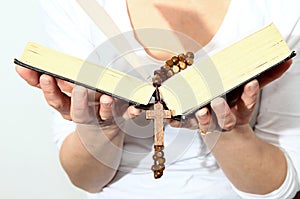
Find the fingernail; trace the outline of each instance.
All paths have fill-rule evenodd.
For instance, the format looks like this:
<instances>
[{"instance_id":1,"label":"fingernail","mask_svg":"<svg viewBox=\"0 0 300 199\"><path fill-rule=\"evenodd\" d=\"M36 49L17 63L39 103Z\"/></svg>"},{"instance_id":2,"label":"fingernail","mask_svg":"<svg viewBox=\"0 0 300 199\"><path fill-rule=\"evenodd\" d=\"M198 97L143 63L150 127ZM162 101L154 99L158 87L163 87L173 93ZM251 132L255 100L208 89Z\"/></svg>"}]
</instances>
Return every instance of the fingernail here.
<instances>
[{"instance_id":1,"label":"fingernail","mask_svg":"<svg viewBox=\"0 0 300 199\"><path fill-rule=\"evenodd\" d=\"M224 104L224 99L221 98L221 97L217 97L219 98L216 98L211 101L211 105L214 106L219 106Z\"/></svg>"},{"instance_id":2,"label":"fingernail","mask_svg":"<svg viewBox=\"0 0 300 199\"><path fill-rule=\"evenodd\" d=\"M197 118L202 118L207 116L208 114L208 110L205 108L201 109L196 113Z\"/></svg>"},{"instance_id":3,"label":"fingernail","mask_svg":"<svg viewBox=\"0 0 300 199\"><path fill-rule=\"evenodd\" d=\"M77 100L81 100L81 98L83 98L85 94L85 89L79 86L75 86L73 90L73 97Z\"/></svg>"},{"instance_id":4,"label":"fingernail","mask_svg":"<svg viewBox=\"0 0 300 199\"><path fill-rule=\"evenodd\" d=\"M256 90L259 86L258 81L251 81L248 85L250 91Z\"/></svg>"},{"instance_id":5,"label":"fingernail","mask_svg":"<svg viewBox=\"0 0 300 199\"><path fill-rule=\"evenodd\" d=\"M50 85L51 82L47 79L43 78L41 78L40 83L44 85Z\"/></svg>"},{"instance_id":6,"label":"fingernail","mask_svg":"<svg viewBox=\"0 0 300 199\"><path fill-rule=\"evenodd\" d=\"M111 108L113 103L113 101L111 97L103 96L100 98L101 107L102 106L106 108Z\"/></svg>"},{"instance_id":7,"label":"fingernail","mask_svg":"<svg viewBox=\"0 0 300 199\"><path fill-rule=\"evenodd\" d=\"M101 106L103 106L107 108L110 108L112 105L112 103L101 103Z\"/></svg>"}]
</instances>

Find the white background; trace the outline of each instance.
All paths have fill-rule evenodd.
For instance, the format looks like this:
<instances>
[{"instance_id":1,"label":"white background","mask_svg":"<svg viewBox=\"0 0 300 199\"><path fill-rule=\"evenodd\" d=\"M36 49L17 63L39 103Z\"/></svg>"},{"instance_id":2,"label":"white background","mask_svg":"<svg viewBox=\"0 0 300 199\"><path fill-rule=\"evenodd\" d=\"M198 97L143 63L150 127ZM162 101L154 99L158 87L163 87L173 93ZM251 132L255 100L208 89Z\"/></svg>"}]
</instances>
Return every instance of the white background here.
<instances>
[{"instance_id":1,"label":"white background","mask_svg":"<svg viewBox=\"0 0 300 199\"><path fill-rule=\"evenodd\" d=\"M51 131L51 110L46 104L40 91L29 86L17 75L14 69L13 58L19 58L27 41L34 41L42 44L46 44L46 36L44 35L42 23L40 18L38 0L1 0L0 13L0 22L1 26L0 31L0 93L0 165L0 199L80 199L84 198L84 193L71 184L60 166L58 159L58 152L52 140Z\"/></svg>"}]
</instances>

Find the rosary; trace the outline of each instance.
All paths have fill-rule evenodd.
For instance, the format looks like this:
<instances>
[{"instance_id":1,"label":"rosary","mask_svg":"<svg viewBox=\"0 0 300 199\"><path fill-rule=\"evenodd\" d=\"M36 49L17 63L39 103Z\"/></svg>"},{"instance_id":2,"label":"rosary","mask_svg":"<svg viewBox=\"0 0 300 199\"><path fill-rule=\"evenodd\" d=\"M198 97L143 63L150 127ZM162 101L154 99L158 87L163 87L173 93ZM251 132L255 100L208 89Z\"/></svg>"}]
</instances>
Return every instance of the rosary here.
<instances>
[{"instance_id":1,"label":"rosary","mask_svg":"<svg viewBox=\"0 0 300 199\"><path fill-rule=\"evenodd\" d=\"M172 117L172 111L165 109L163 101L160 96L159 88L164 81L176 74L185 69L189 66L193 64L194 56L193 52L188 52L185 54L182 53L177 56L174 56L170 59L166 61L164 65L159 69L154 71L154 76L152 80L153 81L153 85L156 89L155 90L155 102L153 106L153 110L146 110L146 119L154 119L154 153L153 157L154 163L151 168L154 173L154 178L157 179L161 177L165 168L165 161L163 149L164 149L164 119Z\"/></svg>"}]
</instances>

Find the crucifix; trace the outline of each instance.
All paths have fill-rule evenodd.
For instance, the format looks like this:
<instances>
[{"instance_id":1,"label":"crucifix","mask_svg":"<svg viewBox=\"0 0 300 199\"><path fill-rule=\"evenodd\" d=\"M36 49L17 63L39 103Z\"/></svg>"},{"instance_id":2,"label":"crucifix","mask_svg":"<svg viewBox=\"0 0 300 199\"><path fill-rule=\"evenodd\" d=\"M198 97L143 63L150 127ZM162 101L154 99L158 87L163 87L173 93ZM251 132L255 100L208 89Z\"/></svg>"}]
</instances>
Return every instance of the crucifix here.
<instances>
[{"instance_id":1,"label":"crucifix","mask_svg":"<svg viewBox=\"0 0 300 199\"><path fill-rule=\"evenodd\" d=\"M154 121L154 148L155 152L153 156L154 164L151 169L153 170L155 179L159 178L163 175L163 171L165 168L165 164L164 166L165 161L163 149L164 149L164 119L167 118L171 118L171 111L169 110L164 110L163 103L162 105L159 95L159 91L157 87L156 92L156 97L154 107L153 105L153 110L147 110L146 113L146 119L153 119Z\"/></svg>"},{"instance_id":2,"label":"crucifix","mask_svg":"<svg viewBox=\"0 0 300 199\"><path fill-rule=\"evenodd\" d=\"M170 59L166 61L164 66L159 69L154 71L154 77L152 78L153 84L155 88L155 103L152 110L146 110L146 119L154 119L154 148L155 152L153 156L154 164L151 169L153 170L155 179L160 178L163 174L165 167L165 161L163 149L164 149L164 119L169 118L173 115L176 115L170 110L165 110L160 96L159 89L158 89L164 81L183 70L184 70L189 66L193 64L194 55L192 52L188 52L185 54L182 53L177 56L174 56Z\"/></svg>"}]
</instances>

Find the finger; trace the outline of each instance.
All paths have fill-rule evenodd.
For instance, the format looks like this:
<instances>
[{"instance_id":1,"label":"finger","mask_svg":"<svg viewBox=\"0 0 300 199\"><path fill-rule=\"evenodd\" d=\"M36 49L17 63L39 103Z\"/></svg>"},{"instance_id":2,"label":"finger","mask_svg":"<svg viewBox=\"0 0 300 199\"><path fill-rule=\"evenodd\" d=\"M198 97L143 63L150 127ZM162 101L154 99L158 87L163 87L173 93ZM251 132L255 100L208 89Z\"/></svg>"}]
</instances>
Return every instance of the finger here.
<instances>
[{"instance_id":1,"label":"finger","mask_svg":"<svg viewBox=\"0 0 300 199\"><path fill-rule=\"evenodd\" d=\"M207 107L205 107L196 112L195 117L197 118L198 122L198 127L204 142L209 150L207 153L212 150L217 142L220 135L219 127L218 129L217 126L216 121L215 119Z\"/></svg>"},{"instance_id":2,"label":"finger","mask_svg":"<svg viewBox=\"0 0 300 199\"><path fill-rule=\"evenodd\" d=\"M292 59L291 59L277 66L272 68L258 77L259 84L261 88L262 88L269 83L278 78L290 67L292 63Z\"/></svg>"},{"instance_id":3,"label":"finger","mask_svg":"<svg viewBox=\"0 0 300 199\"><path fill-rule=\"evenodd\" d=\"M90 106L100 106L100 98L103 94L102 93L91 90L88 89L88 102ZM96 112L99 113L99 110Z\"/></svg>"},{"instance_id":4,"label":"finger","mask_svg":"<svg viewBox=\"0 0 300 199\"><path fill-rule=\"evenodd\" d=\"M216 126L212 116L207 107L204 107L195 113L195 117L197 118L198 122L198 126L201 133L204 133L215 130Z\"/></svg>"},{"instance_id":5,"label":"finger","mask_svg":"<svg viewBox=\"0 0 300 199\"><path fill-rule=\"evenodd\" d=\"M220 97L218 97L211 102L211 107L215 114L217 119L217 122L220 128L226 130L231 130L236 124L236 119L235 115L231 112L230 108L224 99Z\"/></svg>"},{"instance_id":6,"label":"finger","mask_svg":"<svg viewBox=\"0 0 300 199\"><path fill-rule=\"evenodd\" d=\"M169 124L171 126L175 128L185 128L195 130L193 129L198 129L198 119L197 121L196 117L192 116L188 116L187 118L179 120L173 119L165 119L165 122Z\"/></svg>"},{"instance_id":7,"label":"finger","mask_svg":"<svg viewBox=\"0 0 300 199\"><path fill-rule=\"evenodd\" d=\"M171 127L178 128L182 128L183 126L183 122L181 121L176 120L172 119L165 119L165 122L169 124Z\"/></svg>"},{"instance_id":8,"label":"finger","mask_svg":"<svg viewBox=\"0 0 300 199\"><path fill-rule=\"evenodd\" d=\"M248 123L257 102L258 97L259 93L259 84L257 80L252 80L251 82L247 83L244 87L244 91L242 94L241 99L237 104L237 108L232 111L236 111L236 114L238 119L237 123L240 124Z\"/></svg>"},{"instance_id":9,"label":"finger","mask_svg":"<svg viewBox=\"0 0 300 199\"><path fill-rule=\"evenodd\" d=\"M130 119L132 119L139 115L140 115L141 111L142 113L141 109L138 109L133 106L129 106L127 109L127 110L123 116L123 117L125 120Z\"/></svg>"},{"instance_id":10,"label":"finger","mask_svg":"<svg viewBox=\"0 0 300 199\"><path fill-rule=\"evenodd\" d=\"M95 121L99 122L100 116L100 97L104 94L88 89L87 90L87 95L88 105L91 117L93 117Z\"/></svg>"},{"instance_id":11,"label":"finger","mask_svg":"<svg viewBox=\"0 0 300 199\"><path fill-rule=\"evenodd\" d=\"M259 93L259 84L257 80L253 80L245 85L243 94L242 94L241 98L244 103L245 108L248 110L252 111L254 108L255 104L256 104Z\"/></svg>"},{"instance_id":12,"label":"finger","mask_svg":"<svg viewBox=\"0 0 300 199\"><path fill-rule=\"evenodd\" d=\"M37 71L32 70L16 65L15 69L16 71L29 85L40 88L40 83L39 79L40 77L40 73L36 72Z\"/></svg>"},{"instance_id":13,"label":"finger","mask_svg":"<svg viewBox=\"0 0 300 199\"><path fill-rule=\"evenodd\" d=\"M56 80L57 84L61 91L63 91L64 93L71 94L72 92L73 87L74 89L74 84L71 83L64 80L63 80L56 78Z\"/></svg>"},{"instance_id":14,"label":"finger","mask_svg":"<svg viewBox=\"0 0 300 199\"><path fill-rule=\"evenodd\" d=\"M199 127L198 123L199 123L197 119L195 118L197 117L189 117L183 121L183 123L182 128L193 129L198 129Z\"/></svg>"},{"instance_id":15,"label":"finger","mask_svg":"<svg viewBox=\"0 0 300 199\"><path fill-rule=\"evenodd\" d=\"M107 120L112 118L113 116L113 105L114 101L113 98L107 95L101 95L100 100L100 108L99 113L102 120Z\"/></svg>"},{"instance_id":16,"label":"finger","mask_svg":"<svg viewBox=\"0 0 300 199\"><path fill-rule=\"evenodd\" d=\"M127 110L127 112L130 120L131 119L132 119L141 114L142 110L140 109L138 109L133 106L129 106Z\"/></svg>"},{"instance_id":17,"label":"finger","mask_svg":"<svg viewBox=\"0 0 300 199\"><path fill-rule=\"evenodd\" d=\"M90 110L88 104L88 92L86 88L79 86L75 86L73 90L72 89L71 106L71 116L73 121L80 124L89 124L97 121L97 117L94 116L96 115L91 115Z\"/></svg>"},{"instance_id":18,"label":"finger","mask_svg":"<svg viewBox=\"0 0 300 199\"><path fill-rule=\"evenodd\" d=\"M40 78L40 85L42 90L44 94L44 96L48 104L61 113L62 117L66 119L71 120L70 113L70 103L71 105L70 99L68 96L61 92L61 91L57 85L55 80L53 77L46 75L42 75Z\"/></svg>"}]
</instances>

